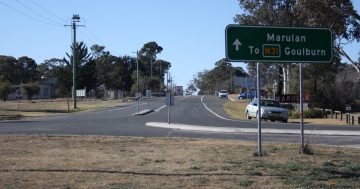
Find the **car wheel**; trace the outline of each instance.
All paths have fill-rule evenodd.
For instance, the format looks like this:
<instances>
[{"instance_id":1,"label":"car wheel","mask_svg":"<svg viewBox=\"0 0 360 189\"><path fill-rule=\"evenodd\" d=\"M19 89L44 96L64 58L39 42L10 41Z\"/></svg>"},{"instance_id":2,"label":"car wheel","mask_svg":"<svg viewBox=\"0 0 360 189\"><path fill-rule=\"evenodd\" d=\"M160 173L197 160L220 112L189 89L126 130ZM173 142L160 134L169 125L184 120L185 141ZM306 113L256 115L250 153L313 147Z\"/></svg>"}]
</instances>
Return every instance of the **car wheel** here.
<instances>
[{"instance_id":1,"label":"car wheel","mask_svg":"<svg viewBox=\"0 0 360 189\"><path fill-rule=\"evenodd\" d=\"M286 119L282 120L282 122L287 123L288 121L289 120Z\"/></svg>"},{"instance_id":2,"label":"car wheel","mask_svg":"<svg viewBox=\"0 0 360 189\"><path fill-rule=\"evenodd\" d=\"M271 122L275 122L276 121L272 119Z\"/></svg>"},{"instance_id":3,"label":"car wheel","mask_svg":"<svg viewBox=\"0 0 360 189\"><path fill-rule=\"evenodd\" d=\"M246 118L250 120L251 118L249 115L248 110L246 113Z\"/></svg>"}]
</instances>

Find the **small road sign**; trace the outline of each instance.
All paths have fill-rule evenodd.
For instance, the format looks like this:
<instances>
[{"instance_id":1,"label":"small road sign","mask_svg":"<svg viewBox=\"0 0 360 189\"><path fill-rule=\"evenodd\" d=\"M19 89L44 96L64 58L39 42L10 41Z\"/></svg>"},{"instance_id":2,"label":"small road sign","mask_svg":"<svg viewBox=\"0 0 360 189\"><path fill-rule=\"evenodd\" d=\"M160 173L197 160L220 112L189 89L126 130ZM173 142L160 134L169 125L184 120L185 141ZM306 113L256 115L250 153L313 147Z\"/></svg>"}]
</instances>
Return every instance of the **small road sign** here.
<instances>
[{"instance_id":1,"label":"small road sign","mask_svg":"<svg viewBox=\"0 0 360 189\"><path fill-rule=\"evenodd\" d=\"M243 61L266 62L299 62L326 63L331 62L332 58L333 43L332 32L326 28L306 28L284 27L247 26L237 25L227 25L225 34L226 42L226 58L230 61Z\"/></svg>"}]
</instances>

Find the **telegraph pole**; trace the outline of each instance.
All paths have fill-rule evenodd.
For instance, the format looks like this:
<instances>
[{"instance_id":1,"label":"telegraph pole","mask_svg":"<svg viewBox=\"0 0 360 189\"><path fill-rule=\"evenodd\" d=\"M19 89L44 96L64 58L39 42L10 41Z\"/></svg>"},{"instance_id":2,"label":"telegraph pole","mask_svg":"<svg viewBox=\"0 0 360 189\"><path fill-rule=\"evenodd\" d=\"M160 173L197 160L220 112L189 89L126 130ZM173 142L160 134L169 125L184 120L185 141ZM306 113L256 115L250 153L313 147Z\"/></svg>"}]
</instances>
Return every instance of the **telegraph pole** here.
<instances>
[{"instance_id":1,"label":"telegraph pole","mask_svg":"<svg viewBox=\"0 0 360 189\"><path fill-rule=\"evenodd\" d=\"M74 14L72 18L72 25L66 25L64 26L68 26L72 27L73 35L73 58L72 62L73 82L72 92L73 104L73 108L75 109L77 108L76 97L76 65L78 65L77 62L77 53L76 36L76 30L77 26L85 26L83 25L78 25L75 23L80 22L80 17L78 14Z\"/></svg>"}]
</instances>

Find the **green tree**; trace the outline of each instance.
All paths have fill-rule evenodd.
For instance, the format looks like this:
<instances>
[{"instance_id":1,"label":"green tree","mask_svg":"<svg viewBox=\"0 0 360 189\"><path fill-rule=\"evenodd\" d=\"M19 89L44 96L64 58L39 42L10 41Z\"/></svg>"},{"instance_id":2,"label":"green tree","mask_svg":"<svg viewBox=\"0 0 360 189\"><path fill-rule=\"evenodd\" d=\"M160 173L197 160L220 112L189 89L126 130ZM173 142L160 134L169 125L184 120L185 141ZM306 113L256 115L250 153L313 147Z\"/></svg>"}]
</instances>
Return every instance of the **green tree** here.
<instances>
[{"instance_id":1,"label":"green tree","mask_svg":"<svg viewBox=\"0 0 360 189\"><path fill-rule=\"evenodd\" d=\"M116 82L113 86L114 89L119 89L125 91L130 91L133 83L133 80L131 74L135 69L136 71L136 58L128 56L124 56L122 57L118 57L116 62L115 63L113 73L115 82Z\"/></svg>"},{"instance_id":2,"label":"green tree","mask_svg":"<svg viewBox=\"0 0 360 189\"><path fill-rule=\"evenodd\" d=\"M8 81L11 83L20 83L19 77L20 73L20 70L18 66L17 65L17 59L11 56L0 56L0 80L3 81Z\"/></svg>"},{"instance_id":3,"label":"green tree","mask_svg":"<svg viewBox=\"0 0 360 189\"><path fill-rule=\"evenodd\" d=\"M38 79L39 74L37 68L37 63L33 59L26 56L21 56L23 57L18 58L17 64L19 64L18 66L20 70L20 75L21 83L26 83L32 81L37 81Z\"/></svg>"},{"instance_id":4,"label":"green tree","mask_svg":"<svg viewBox=\"0 0 360 189\"><path fill-rule=\"evenodd\" d=\"M97 45L99 44L94 44L94 45L90 47L91 52L93 57L95 58L93 59L97 59L101 57L102 56L108 55L110 54L109 51L105 51L104 48L105 50L105 46Z\"/></svg>"},{"instance_id":5,"label":"green tree","mask_svg":"<svg viewBox=\"0 0 360 189\"><path fill-rule=\"evenodd\" d=\"M95 90L97 86L97 82L96 67L96 61L92 59L88 61L87 64L83 65L80 69L79 75L78 76L79 84L77 87L81 89L85 88L85 86L87 90Z\"/></svg>"},{"instance_id":6,"label":"green tree","mask_svg":"<svg viewBox=\"0 0 360 189\"><path fill-rule=\"evenodd\" d=\"M97 86L100 86L101 84L105 84L106 88L113 88L113 84L112 82L114 74L113 69L114 71L116 60L117 62L117 57L109 54L107 54L99 57L95 60L96 64L96 69L97 83L98 81Z\"/></svg>"},{"instance_id":7,"label":"green tree","mask_svg":"<svg viewBox=\"0 0 360 189\"><path fill-rule=\"evenodd\" d=\"M86 83L84 83L84 79L80 79L83 77L84 73L82 72L84 69L85 65L89 63L92 59L91 53L89 51L86 45L82 42L79 42L75 44L76 46L76 51L78 62L77 60L76 71L76 76L77 76L76 80L76 84L77 88L86 86ZM67 57L68 57L67 64L72 66L73 62L73 54L66 53ZM74 47L73 45L69 48L71 48L71 52L73 52Z\"/></svg>"},{"instance_id":8,"label":"green tree","mask_svg":"<svg viewBox=\"0 0 360 189\"><path fill-rule=\"evenodd\" d=\"M112 55L107 51L105 51L105 47L104 46L96 45L96 44L91 47L92 54L94 58L95 67L96 85L97 86L104 84L107 89L112 89L117 88L116 86L118 79L118 74L116 74L115 67L116 62L118 61L118 57Z\"/></svg>"},{"instance_id":9,"label":"green tree","mask_svg":"<svg viewBox=\"0 0 360 189\"><path fill-rule=\"evenodd\" d=\"M48 60L45 60L44 63L42 63L38 65L37 66L37 70L38 76L36 77L40 79L51 78L51 74L50 67L48 63L45 62Z\"/></svg>"},{"instance_id":10,"label":"green tree","mask_svg":"<svg viewBox=\"0 0 360 189\"><path fill-rule=\"evenodd\" d=\"M167 61L161 59L157 59L154 64L153 71L157 77L159 84L159 91L162 91L165 86L164 79L165 81L165 75L166 71L170 69L171 67L171 63ZM152 90L154 90L153 88Z\"/></svg>"},{"instance_id":11,"label":"green tree","mask_svg":"<svg viewBox=\"0 0 360 189\"><path fill-rule=\"evenodd\" d=\"M235 16L234 21L240 24L249 25L285 26L290 26L325 27L330 28L334 34L334 61L330 64L306 64L304 67L306 80L311 80L313 85L306 89L315 97L325 93L322 90L330 87L330 84L335 83L335 76L338 74L340 61L339 48L346 43L355 40L359 40L360 35L360 17L354 9L351 0L273 0L269 1L265 0L239 0L240 7L245 12ZM287 88L286 78L291 71L293 67L282 64L278 64L278 76L283 76L279 85L281 87ZM317 104L325 104L318 101ZM292 73L293 76L298 73Z\"/></svg>"},{"instance_id":12,"label":"green tree","mask_svg":"<svg viewBox=\"0 0 360 189\"><path fill-rule=\"evenodd\" d=\"M191 83L191 84L199 88L200 89L199 93L202 94L212 93L223 89L230 91L234 90L233 89L232 82L232 78L235 76L247 76L246 72L240 67L233 67L230 62L229 62L224 58L215 63L215 69L214 67L211 71L205 70L202 72L198 72L197 77L196 75Z\"/></svg>"},{"instance_id":13,"label":"green tree","mask_svg":"<svg viewBox=\"0 0 360 189\"><path fill-rule=\"evenodd\" d=\"M22 90L24 94L26 94L29 101L31 101L34 95L38 94L40 90L40 87L39 82L29 82L21 85L21 90Z\"/></svg>"},{"instance_id":14,"label":"green tree","mask_svg":"<svg viewBox=\"0 0 360 189\"><path fill-rule=\"evenodd\" d=\"M4 101L8 100L7 99L8 94L9 94L11 89L11 85L10 85L9 81L5 80L5 81L0 80L0 98Z\"/></svg>"},{"instance_id":15,"label":"green tree","mask_svg":"<svg viewBox=\"0 0 360 189\"><path fill-rule=\"evenodd\" d=\"M51 58L53 59L46 60L44 64L48 64L49 68L48 72L47 73L50 79L51 78L56 78L57 80L55 88L55 92L57 96L64 97L70 97L71 92L72 80L72 67L69 63L69 62L64 59Z\"/></svg>"},{"instance_id":16,"label":"green tree","mask_svg":"<svg viewBox=\"0 0 360 189\"><path fill-rule=\"evenodd\" d=\"M141 62L141 66L139 66L142 70L147 76L151 76L152 70L153 72L154 67L152 67L152 64L154 64L157 57L157 54L161 53L163 50L164 49L155 42L153 41L145 44L143 46L140 50L139 53L140 56L139 57Z\"/></svg>"}]
</instances>

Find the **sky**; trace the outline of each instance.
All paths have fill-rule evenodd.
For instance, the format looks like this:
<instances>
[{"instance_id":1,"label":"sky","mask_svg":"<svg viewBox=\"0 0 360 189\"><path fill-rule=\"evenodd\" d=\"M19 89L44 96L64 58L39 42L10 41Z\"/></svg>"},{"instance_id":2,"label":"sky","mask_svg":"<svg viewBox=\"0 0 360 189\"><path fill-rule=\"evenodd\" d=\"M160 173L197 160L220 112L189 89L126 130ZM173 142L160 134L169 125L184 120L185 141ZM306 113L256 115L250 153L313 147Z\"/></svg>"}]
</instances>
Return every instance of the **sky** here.
<instances>
[{"instance_id":1,"label":"sky","mask_svg":"<svg viewBox=\"0 0 360 189\"><path fill-rule=\"evenodd\" d=\"M77 28L77 41L83 41L89 48L94 44L103 45L113 56L136 56L135 52L141 48L146 43L154 41L164 49L156 58L170 62L172 66L170 71L176 85L181 85L186 87L190 80L200 71L213 69L217 61L225 57L225 27L229 24L233 24L234 15L242 13L237 0L142 0L63 0L59 1L39 0L0 0L0 23L1 27L0 34L0 55L12 56L16 58L27 56L34 59L38 64L43 63L46 59L66 57L66 52L70 52L70 46L72 42L71 33L71 28L63 26L71 24L72 14L79 14L81 22L77 23L85 26ZM346 46L345 50L353 60L357 61L360 50L360 44L355 42ZM356 10L360 13L360 0L353 1ZM233 66L240 66L245 67L244 63L233 63Z\"/></svg>"}]
</instances>

